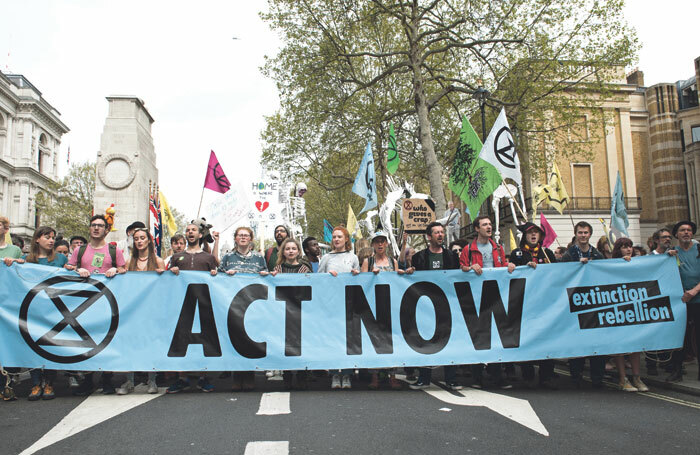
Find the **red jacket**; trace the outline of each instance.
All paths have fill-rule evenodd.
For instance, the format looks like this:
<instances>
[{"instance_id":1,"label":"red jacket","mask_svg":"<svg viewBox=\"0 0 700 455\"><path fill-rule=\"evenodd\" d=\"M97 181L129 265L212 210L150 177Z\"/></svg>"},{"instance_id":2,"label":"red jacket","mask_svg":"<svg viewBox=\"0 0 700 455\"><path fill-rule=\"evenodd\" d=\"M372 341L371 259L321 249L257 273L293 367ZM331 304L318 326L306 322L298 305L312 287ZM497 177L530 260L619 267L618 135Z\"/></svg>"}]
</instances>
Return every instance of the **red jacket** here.
<instances>
[{"instance_id":1,"label":"red jacket","mask_svg":"<svg viewBox=\"0 0 700 455\"><path fill-rule=\"evenodd\" d=\"M463 266L468 267L474 264L477 264L483 267L483 257L477 246L477 242L476 239L462 250L460 257L460 265ZM497 244L491 239L489 239L493 249L493 255L494 267L506 267L508 264L505 258L505 253L503 248L501 245Z\"/></svg>"}]
</instances>

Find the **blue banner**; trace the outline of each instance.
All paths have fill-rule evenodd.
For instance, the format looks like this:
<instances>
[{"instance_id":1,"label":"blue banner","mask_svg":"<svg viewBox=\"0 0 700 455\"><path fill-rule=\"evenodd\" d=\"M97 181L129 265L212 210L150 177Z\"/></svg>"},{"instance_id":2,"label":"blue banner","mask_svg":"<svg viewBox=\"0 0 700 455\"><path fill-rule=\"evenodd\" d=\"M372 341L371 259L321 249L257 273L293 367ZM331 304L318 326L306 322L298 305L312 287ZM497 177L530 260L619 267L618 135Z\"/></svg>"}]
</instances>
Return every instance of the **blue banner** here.
<instances>
[{"instance_id":1,"label":"blue banner","mask_svg":"<svg viewBox=\"0 0 700 455\"><path fill-rule=\"evenodd\" d=\"M686 323L686 307L681 301L682 289L676 260L665 255L635 258L630 262L616 260L540 265L535 269L519 266L511 275L504 269L486 269L481 276L461 271L430 271L401 276L388 272L355 275L306 274L212 276L204 272L158 273L132 272L109 279L97 274L85 279L65 270L32 264L0 266L0 364L8 366L77 370L146 371L255 370L366 368L505 362L668 349L681 347Z\"/></svg>"}]
</instances>

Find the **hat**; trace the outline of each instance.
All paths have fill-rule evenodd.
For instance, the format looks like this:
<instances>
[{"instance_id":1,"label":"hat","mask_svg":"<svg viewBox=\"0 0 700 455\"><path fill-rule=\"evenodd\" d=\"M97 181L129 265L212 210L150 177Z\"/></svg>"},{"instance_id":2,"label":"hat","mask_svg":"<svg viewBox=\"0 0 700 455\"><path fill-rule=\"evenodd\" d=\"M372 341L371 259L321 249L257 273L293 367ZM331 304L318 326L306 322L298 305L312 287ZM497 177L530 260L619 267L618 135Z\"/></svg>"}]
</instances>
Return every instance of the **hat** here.
<instances>
[{"instance_id":1,"label":"hat","mask_svg":"<svg viewBox=\"0 0 700 455\"><path fill-rule=\"evenodd\" d=\"M139 228L144 228L146 227L144 223L140 221L136 221L132 223L126 228L126 232Z\"/></svg>"},{"instance_id":2,"label":"hat","mask_svg":"<svg viewBox=\"0 0 700 455\"><path fill-rule=\"evenodd\" d=\"M517 228L520 231L524 234L528 231L534 228L534 229L538 229L543 236L546 232L539 226L531 222L527 222L522 225L518 225Z\"/></svg>"},{"instance_id":3,"label":"hat","mask_svg":"<svg viewBox=\"0 0 700 455\"><path fill-rule=\"evenodd\" d=\"M685 220L677 223L673 226L672 230L672 234L675 238L677 233L677 232L683 224L684 225L690 225L692 230L693 235L695 235L697 230L697 228L696 224L690 221Z\"/></svg>"},{"instance_id":4,"label":"hat","mask_svg":"<svg viewBox=\"0 0 700 455\"><path fill-rule=\"evenodd\" d=\"M388 236L385 232L381 231L376 231L378 232L373 233L371 239L372 243L376 238L383 237L388 240Z\"/></svg>"}]
</instances>

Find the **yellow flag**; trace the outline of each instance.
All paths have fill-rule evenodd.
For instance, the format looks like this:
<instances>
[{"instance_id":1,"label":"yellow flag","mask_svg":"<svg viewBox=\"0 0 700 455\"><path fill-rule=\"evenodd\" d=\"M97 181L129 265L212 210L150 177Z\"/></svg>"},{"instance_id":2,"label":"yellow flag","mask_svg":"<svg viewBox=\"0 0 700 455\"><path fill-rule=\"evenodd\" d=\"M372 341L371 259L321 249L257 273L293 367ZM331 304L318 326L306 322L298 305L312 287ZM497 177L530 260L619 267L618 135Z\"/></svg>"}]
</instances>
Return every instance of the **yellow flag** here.
<instances>
[{"instance_id":1,"label":"yellow flag","mask_svg":"<svg viewBox=\"0 0 700 455\"><path fill-rule=\"evenodd\" d=\"M346 227L351 236L355 235L355 238L360 239L362 238L362 234L360 229L358 228L358 224L357 219L354 213L350 204L348 204L348 211Z\"/></svg>"},{"instance_id":2,"label":"yellow flag","mask_svg":"<svg viewBox=\"0 0 700 455\"><path fill-rule=\"evenodd\" d=\"M169 236L173 236L177 231L177 226L173 215L170 209L166 199L163 193L159 189L159 194L161 209L161 213L162 221L163 225L167 226Z\"/></svg>"},{"instance_id":3,"label":"yellow flag","mask_svg":"<svg viewBox=\"0 0 700 455\"><path fill-rule=\"evenodd\" d=\"M558 168L556 164L553 164L553 169L548 185L550 189L549 198L549 205L561 214L568 203L569 197L564 185Z\"/></svg>"},{"instance_id":4,"label":"yellow flag","mask_svg":"<svg viewBox=\"0 0 700 455\"><path fill-rule=\"evenodd\" d=\"M515 238L511 229L509 229L510 243L510 250L512 251L518 248Z\"/></svg>"},{"instance_id":5,"label":"yellow flag","mask_svg":"<svg viewBox=\"0 0 700 455\"><path fill-rule=\"evenodd\" d=\"M5 243L8 245L12 245L12 239L9 230L8 230L5 235Z\"/></svg>"}]
</instances>

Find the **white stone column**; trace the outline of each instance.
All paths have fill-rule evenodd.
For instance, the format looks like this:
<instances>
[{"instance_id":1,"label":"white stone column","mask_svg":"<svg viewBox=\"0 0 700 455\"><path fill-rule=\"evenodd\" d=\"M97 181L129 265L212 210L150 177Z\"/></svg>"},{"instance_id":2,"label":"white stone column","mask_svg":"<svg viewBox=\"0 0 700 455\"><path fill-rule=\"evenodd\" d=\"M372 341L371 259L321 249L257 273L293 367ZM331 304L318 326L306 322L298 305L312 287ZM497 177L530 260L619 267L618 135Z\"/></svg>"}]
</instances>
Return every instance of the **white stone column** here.
<instances>
[{"instance_id":1,"label":"white stone column","mask_svg":"<svg viewBox=\"0 0 700 455\"><path fill-rule=\"evenodd\" d=\"M625 193L626 197L637 198L636 179L635 172L633 151L630 118L630 110L620 110L620 124L625 175Z\"/></svg>"},{"instance_id":2,"label":"white stone column","mask_svg":"<svg viewBox=\"0 0 700 455\"><path fill-rule=\"evenodd\" d=\"M609 184L609 195L612 196L614 189L617 174L619 170L617 157L616 142L614 116L611 120L607 118L608 114L614 114L614 111L606 112L605 125L605 143Z\"/></svg>"}]
</instances>

